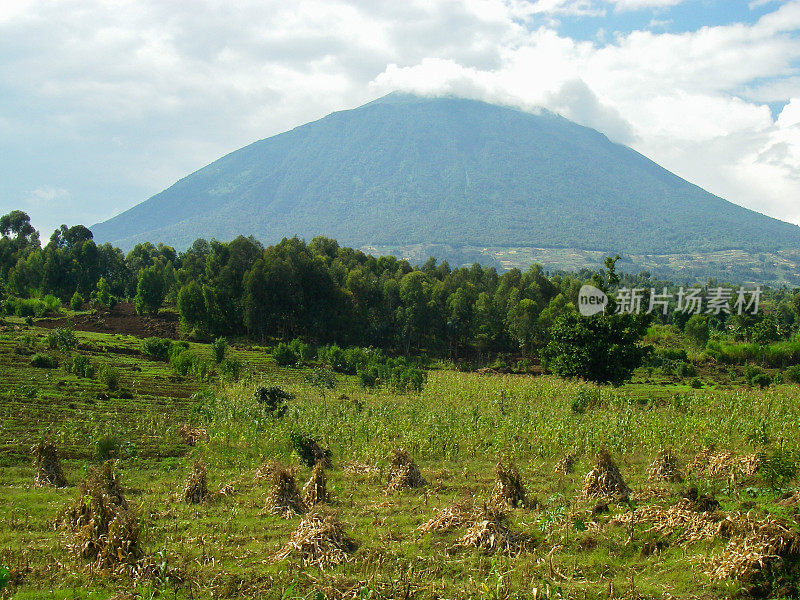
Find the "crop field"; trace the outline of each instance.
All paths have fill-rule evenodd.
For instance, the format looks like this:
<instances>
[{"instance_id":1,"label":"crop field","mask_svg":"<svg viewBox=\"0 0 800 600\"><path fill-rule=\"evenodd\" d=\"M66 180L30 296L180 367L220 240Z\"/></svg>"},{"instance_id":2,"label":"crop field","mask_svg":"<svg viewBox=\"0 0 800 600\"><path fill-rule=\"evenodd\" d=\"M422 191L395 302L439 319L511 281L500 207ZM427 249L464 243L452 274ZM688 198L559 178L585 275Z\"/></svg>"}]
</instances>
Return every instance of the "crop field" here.
<instances>
[{"instance_id":1,"label":"crop field","mask_svg":"<svg viewBox=\"0 0 800 600\"><path fill-rule=\"evenodd\" d=\"M180 376L171 364L142 355L142 340L132 336L76 331L77 345L67 353L48 345L49 329L9 322L0 333L0 573L7 598L448 598L663 598L798 597L800 545L796 464L800 451L800 386L780 384L759 391L730 381L697 389L655 379L642 370L628 387L610 388L544 376L462 373L444 368L430 370L421 393L399 393L384 387L363 388L354 376L338 374L328 386L318 385L312 368L278 368L267 348L234 346L228 351L243 367L232 377L212 369ZM39 486L31 448L44 440L56 446L67 487ZM119 509L102 540L89 537L99 523L98 503ZM77 354L87 357L97 372L90 378L64 370ZM208 343L188 346L195 356L212 361ZM41 353L59 362L46 368L32 364ZM85 483L109 459L104 476Z\"/></svg>"}]
</instances>

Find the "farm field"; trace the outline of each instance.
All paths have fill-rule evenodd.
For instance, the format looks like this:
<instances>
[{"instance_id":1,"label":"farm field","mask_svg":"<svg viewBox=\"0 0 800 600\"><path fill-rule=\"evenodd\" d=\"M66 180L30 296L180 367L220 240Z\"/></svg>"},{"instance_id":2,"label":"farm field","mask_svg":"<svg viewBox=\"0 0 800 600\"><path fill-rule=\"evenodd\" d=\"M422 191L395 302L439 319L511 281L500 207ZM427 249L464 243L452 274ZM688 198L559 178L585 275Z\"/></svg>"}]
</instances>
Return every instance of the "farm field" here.
<instances>
[{"instance_id":1,"label":"farm field","mask_svg":"<svg viewBox=\"0 0 800 600\"><path fill-rule=\"evenodd\" d=\"M142 340L134 336L76 331L77 345L68 353L48 347L49 329L9 320L0 333L0 564L8 568L4 598L667 598L796 597L798 593L798 497L793 469L800 450L800 385L776 385L760 391L733 382L696 389L638 372L632 384L615 389L543 376L465 373L444 369L430 370L422 393L398 393L382 387L365 390L354 376L336 374L332 388L315 385L311 368L279 368L266 348L232 346L229 352L243 367L234 377L215 372L179 375L171 364L141 354ZM81 539L67 516L87 490L78 486L106 458L116 458L114 469L139 532L135 555L103 564L74 550ZM299 441L311 438L330 454L324 507L276 506L276 487L294 478L299 489L313 474ZM45 439L56 446L68 487L35 487L31 447ZM187 503L187 478L195 468L208 473L201 503ZM68 356L85 355L98 371L90 378L65 371ZM60 361L56 368L33 367L32 357L46 352ZM278 388L286 393L276 409L257 391ZM211 345L191 343L190 351L211 363Z\"/></svg>"}]
</instances>

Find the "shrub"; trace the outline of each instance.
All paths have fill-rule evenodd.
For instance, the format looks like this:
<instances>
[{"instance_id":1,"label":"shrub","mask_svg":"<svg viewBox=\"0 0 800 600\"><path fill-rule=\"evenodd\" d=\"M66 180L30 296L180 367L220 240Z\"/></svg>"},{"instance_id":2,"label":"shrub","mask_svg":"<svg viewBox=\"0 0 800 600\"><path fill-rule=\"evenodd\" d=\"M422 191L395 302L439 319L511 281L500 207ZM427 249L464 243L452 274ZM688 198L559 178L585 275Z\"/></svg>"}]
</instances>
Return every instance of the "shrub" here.
<instances>
[{"instance_id":1,"label":"shrub","mask_svg":"<svg viewBox=\"0 0 800 600\"><path fill-rule=\"evenodd\" d=\"M255 399L263 408L267 415L275 418L279 418L283 416L287 409L287 402L294 399L293 395L277 386L265 387L262 386L257 389L254 394Z\"/></svg>"},{"instance_id":2,"label":"shrub","mask_svg":"<svg viewBox=\"0 0 800 600\"><path fill-rule=\"evenodd\" d=\"M695 389L699 389L703 387L703 383L700 379L695 377L691 380L690 385L691 387Z\"/></svg>"},{"instance_id":3,"label":"shrub","mask_svg":"<svg viewBox=\"0 0 800 600\"><path fill-rule=\"evenodd\" d=\"M288 344L281 342L274 349L272 353L273 358L278 366L293 366L297 364L299 360L299 358L295 352L291 348Z\"/></svg>"},{"instance_id":4,"label":"shrub","mask_svg":"<svg viewBox=\"0 0 800 600\"><path fill-rule=\"evenodd\" d=\"M378 367L370 366L358 372L359 381L364 388L372 388L376 387L380 379Z\"/></svg>"},{"instance_id":5,"label":"shrub","mask_svg":"<svg viewBox=\"0 0 800 600\"><path fill-rule=\"evenodd\" d=\"M219 337L211 343L211 348L212 354L214 361L218 364L222 363L225 358L226 354L228 350L228 343L225 337Z\"/></svg>"},{"instance_id":6,"label":"shrub","mask_svg":"<svg viewBox=\"0 0 800 600\"><path fill-rule=\"evenodd\" d=\"M222 361L219 366L220 367L220 371L225 378L231 381L238 381L242 370L242 363L238 359L228 358Z\"/></svg>"},{"instance_id":7,"label":"shrub","mask_svg":"<svg viewBox=\"0 0 800 600\"><path fill-rule=\"evenodd\" d=\"M115 436L109 435L105 435L96 440L96 455L98 460L103 461L120 457L121 448L119 440Z\"/></svg>"},{"instance_id":8,"label":"shrub","mask_svg":"<svg viewBox=\"0 0 800 600\"><path fill-rule=\"evenodd\" d=\"M58 362L56 358L50 355L41 353L37 353L32 356L30 363L33 366L39 368L45 368L50 369L58 367Z\"/></svg>"},{"instance_id":9,"label":"shrub","mask_svg":"<svg viewBox=\"0 0 800 600\"><path fill-rule=\"evenodd\" d=\"M76 354L73 358L70 370L76 376L92 379L95 375L95 367L87 356L79 354Z\"/></svg>"},{"instance_id":10,"label":"shrub","mask_svg":"<svg viewBox=\"0 0 800 600\"><path fill-rule=\"evenodd\" d=\"M800 365L795 365L786 369L784 373L784 378L789 382L796 383L800 383Z\"/></svg>"},{"instance_id":11,"label":"shrub","mask_svg":"<svg viewBox=\"0 0 800 600\"><path fill-rule=\"evenodd\" d=\"M119 371L114 367L107 364L102 364L98 370L98 378L106 387L110 391L118 390L120 378Z\"/></svg>"},{"instance_id":12,"label":"shrub","mask_svg":"<svg viewBox=\"0 0 800 600\"><path fill-rule=\"evenodd\" d=\"M154 337L150 337L143 340L141 347L142 353L151 358L162 361L168 361L173 343L170 339Z\"/></svg>"},{"instance_id":13,"label":"shrub","mask_svg":"<svg viewBox=\"0 0 800 600\"><path fill-rule=\"evenodd\" d=\"M764 373L764 372L760 367L753 365L746 365L744 372L745 377L748 381L752 382L753 378Z\"/></svg>"},{"instance_id":14,"label":"shrub","mask_svg":"<svg viewBox=\"0 0 800 600\"><path fill-rule=\"evenodd\" d=\"M577 392L575 397L571 405L571 410L577 414L583 414L592 408L596 407L600 403L599 391L597 390L586 388L580 388Z\"/></svg>"},{"instance_id":15,"label":"shrub","mask_svg":"<svg viewBox=\"0 0 800 600\"><path fill-rule=\"evenodd\" d=\"M46 295L42 300L45 306L47 311L53 313L60 311L62 304L60 299L53 295Z\"/></svg>"},{"instance_id":16,"label":"shrub","mask_svg":"<svg viewBox=\"0 0 800 600\"><path fill-rule=\"evenodd\" d=\"M173 352L170 358L170 362L174 371L179 375L185 377L193 370L196 359L195 355L190 351L185 349L178 352Z\"/></svg>"},{"instance_id":17,"label":"shrub","mask_svg":"<svg viewBox=\"0 0 800 600\"><path fill-rule=\"evenodd\" d=\"M693 377L696 375L696 371L695 366L688 362L682 362L677 365L675 372L678 377L682 378Z\"/></svg>"},{"instance_id":18,"label":"shrub","mask_svg":"<svg viewBox=\"0 0 800 600\"><path fill-rule=\"evenodd\" d=\"M307 363L313 360L317 357L317 350L312 346L303 342L300 338L295 338L289 342L288 346L294 353L298 357L298 361L302 361L303 363Z\"/></svg>"},{"instance_id":19,"label":"shrub","mask_svg":"<svg viewBox=\"0 0 800 600\"><path fill-rule=\"evenodd\" d=\"M70 306L72 310L76 311L80 310L85 302L84 297L80 293L76 291L73 295L70 300Z\"/></svg>"},{"instance_id":20,"label":"shrub","mask_svg":"<svg viewBox=\"0 0 800 600\"><path fill-rule=\"evenodd\" d=\"M59 350L65 352L69 351L77 346L78 341L76 335L71 327L65 327L63 328L56 328L47 334L47 341L48 345L51 350Z\"/></svg>"},{"instance_id":21,"label":"shrub","mask_svg":"<svg viewBox=\"0 0 800 600\"><path fill-rule=\"evenodd\" d=\"M753 386L757 386L763 389L770 386L772 383L772 379L768 374L762 373L754 376L750 381Z\"/></svg>"},{"instance_id":22,"label":"shrub","mask_svg":"<svg viewBox=\"0 0 800 600\"><path fill-rule=\"evenodd\" d=\"M777 488L784 488L796 477L798 468L797 462L794 456L788 451L780 449L770 451L766 451L759 454L760 461L759 474L770 487Z\"/></svg>"}]
</instances>

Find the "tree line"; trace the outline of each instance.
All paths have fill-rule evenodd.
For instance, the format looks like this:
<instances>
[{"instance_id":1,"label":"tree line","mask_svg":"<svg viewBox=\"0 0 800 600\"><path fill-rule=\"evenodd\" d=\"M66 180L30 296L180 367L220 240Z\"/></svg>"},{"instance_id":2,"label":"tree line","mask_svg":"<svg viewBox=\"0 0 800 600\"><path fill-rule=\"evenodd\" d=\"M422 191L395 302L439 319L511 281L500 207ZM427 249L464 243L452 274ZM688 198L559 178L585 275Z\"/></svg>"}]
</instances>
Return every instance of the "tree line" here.
<instances>
[{"instance_id":1,"label":"tree line","mask_svg":"<svg viewBox=\"0 0 800 600\"><path fill-rule=\"evenodd\" d=\"M267 247L252 237L241 236L229 242L198 239L183 253L162 244L140 243L126 254L109 244L95 244L91 230L81 225L59 227L43 246L26 213L16 210L0 218L0 284L3 295L24 298L49 294L78 306L87 301L111 306L118 297L132 300L140 313L156 314L165 304L176 306L185 332L200 339L239 335L262 341L301 338L316 344L336 343L342 346L374 346L403 355L423 351L455 359L484 357L501 352L536 357L558 331L562 343L569 346L569 336L564 337L564 323L581 323L576 317L576 302L581 284L591 280L610 291L619 286L657 288L672 284L655 280L647 272L637 275L615 274L612 260L604 271L548 274L538 265L501 273L477 263L457 269L432 258L419 267L392 256L375 257L320 236L308 242L292 237ZM722 330L736 326L747 333L769 317L768 333L788 338L800 322L800 299L787 289L772 292L763 317L716 315L706 318L706 326ZM689 317L678 312L625 321L620 314L617 334L634 341L652 320L677 323L683 330Z\"/></svg>"}]
</instances>

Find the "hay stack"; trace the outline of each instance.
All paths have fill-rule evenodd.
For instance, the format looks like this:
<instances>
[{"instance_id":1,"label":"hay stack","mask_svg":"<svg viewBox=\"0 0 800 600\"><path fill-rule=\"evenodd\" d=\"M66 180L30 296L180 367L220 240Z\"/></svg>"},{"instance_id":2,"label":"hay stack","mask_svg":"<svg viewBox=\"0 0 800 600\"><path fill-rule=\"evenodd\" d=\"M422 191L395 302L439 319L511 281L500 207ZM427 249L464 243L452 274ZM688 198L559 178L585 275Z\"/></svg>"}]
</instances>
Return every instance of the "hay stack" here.
<instances>
[{"instance_id":1,"label":"hay stack","mask_svg":"<svg viewBox=\"0 0 800 600\"><path fill-rule=\"evenodd\" d=\"M47 442L41 442L32 447L31 451L34 457L34 465L36 469L36 474L34 480L34 486L39 487L50 486L62 488L67 486L67 482L60 464L56 448L54 444Z\"/></svg>"},{"instance_id":2,"label":"hay stack","mask_svg":"<svg viewBox=\"0 0 800 600\"><path fill-rule=\"evenodd\" d=\"M472 508L466 503L456 503L456 504L440 509L433 518L419 526L416 530L422 533L427 533L433 531L446 531L466 526L474 520L474 513Z\"/></svg>"},{"instance_id":3,"label":"hay stack","mask_svg":"<svg viewBox=\"0 0 800 600\"><path fill-rule=\"evenodd\" d=\"M597 455L594 468L585 476L583 494L589 498L611 498L626 502L632 493L629 487L625 483L617 466L607 451L603 450Z\"/></svg>"},{"instance_id":4,"label":"hay stack","mask_svg":"<svg viewBox=\"0 0 800 600\"><path fill-rule=\"evenodd\" d=\"M306 508L300 495L295 479L296 469L276 466L271 475L272 489L267 497L266 506L269 511L287 518L291 518L295 514L302 514L306 512Z\"/></svg>"},{"instance_id":5,"label":"hay stack","mask_svg":"<svg viewBox=\"0 0 800 600\"><path fill-rule=\"evenodd\" d=\"M140 556L139 540L140 532L138 518L126 500L115 469L115 461L106 461L99 469L93 469L86 481L80 484L77 504L66 514L66 524L76 537L72 549L81 556L93 560L96 566L101 568L134 563Z\"/></svg>"},{"instance_id":6,"label":"hay stack","mask_svg":"<svg viewBox=\"0 0 800 600\"><path fill-rule=\"evenodd\" d=\"M577 462L578 455L577 452L570 452L562 458L556 463L554 467L554 471L559 474L567 475L572 473L576 462Z\"/></svg>"},{"instance_id":7,"label":"hay stack","mask_svg":"<svg viewBox=\"0 0 800 600\"><path fill-rule=\"evenodd\" d=\"M727 537L735 527L734 520L721 512L699 512L681 505L677 505L666 508L651 505L640 507L633 511L628 511L615 518L613 522L617 524L646 525L651 526L645 531L658 533L666 537L676 534L675 544L690 543Z\"/></svg>"},{"instance_id":8,"label":"hay stack","mask_svg":"<svg viewBox=\"0 0 800 600\"><path fill-rule=\"evenodd\" d=\"M457 541L456 546L476 548L486 552L506 552L515 553L520 551L526 546L528 539L525 535L515 531L511 528L506 515L503 511L487 505L479 512L475 521L468 529L464 536Z\"/></svg>"},{"instance_id":9,"label":"hay stack","mask_svg":"<svg viewBox=\"0 0 800 600\"><path fill-rule=\"evenodd\" d=\"M323 463L319 462L314 467L310 478L303 488L303 501L306 507L312 507L318 504L328 503L330 499L327 492L326 479Z\"/></svg>"},{"instance_id":10,"label":"hay stack","mask_svg":"<svg viewBox=\"0 0 800 600\"><path fill-rule=\"evenodd\" d=\"M701 450L686 468L687 475L691 473L705 475L711 478L729 478L739 476L749 477L757 473L761 463L761 458L756 454L740 457L736 457L733 453L725 451L717 452L712 447Z\"/></svg>"},{"instance_id":11,"label":"hay stack","mask_svg":"<svg viewBox=\"0 0 800 600\"><path fill-rule=\"evenodd\" d=\"M659 452L647 470L648 481L660 481L679 482L683 480L679 467L677 458L670 449L664 449Z\"/></svg>"},{"instance_id":12,"label":"hay stack","mask_svg":"<svg viewBox=\"0 0 800 600\"><path fill-rule=\"evenodd\" d=\"M419 469L405 450L394 450L392 458L390 460L390 467L388 475L388 485L386 489L387 493L411 488L418 488L426 486L427 482L422 476Z\"/></svg>"},{"instance_id":13,"label":"hay stack","mask_svg":"<svg viewBox=\"0 0 800 600\"><path fill-rule=\"evenodd\" d=\"M204 428L193 427L183 423L178 429L178 433L182 441L189 446L194 446L199 442L209 440L207 432Z\"/></svg>"},{"instance_id":14,"label":"hay stack","mask_svg":"<svg viewBox=\"0 0 800 600\"><path fill-rule=\"evenodd\" d=\"M202 460L196 460L193 465L192 471L190 472L185 485L183 495L185 501L190 504L198 504L204 502L208 497L209 493L207 485L207 468L205 464Z\"/></svg>"},{"instance_id":15,"label":"hay stack","mask_svg":"<svg viewBox=\"0 0 800 600\"><path fill-rule=\"evenodd\" d=\"M744 529L732 538L721 555L712 561L708 573L711 577L717 579L736 578L742 580L751 581L758 578L762 573L779 571L796 564L800 555L800 535L786 523L772 517L767 517L762 520L757 521L746 518L742 524Z\"/></svg>"},{"instance_id":16,"label":"hay stack","mask_svg":"<svg viewBox=\"0 0 800 600\"><path fill-rule=\"evenodd\" d=\"M527 505L527 494L521 480L521 476L516 466L512 463L505 464L501 461L496 464L496 476L495 485L489 502L500 507L507 507L514 508Z\"/></svg>"},{"instance_id":17,"label":"hay stack","mask_svg":"<svg viewBox=\"0 0 800 600\"><path fill-rule=\"evenodd\" d=\"M335 566L348 560L356 548L356 543L346 534L342 525L333 514L319 509L315 510L305 516L291 536L289 541L275 556L275 560L282 560L292 556L296 557L305 565L314 564L323 569Z\"/></svg>"}]
</instances>

